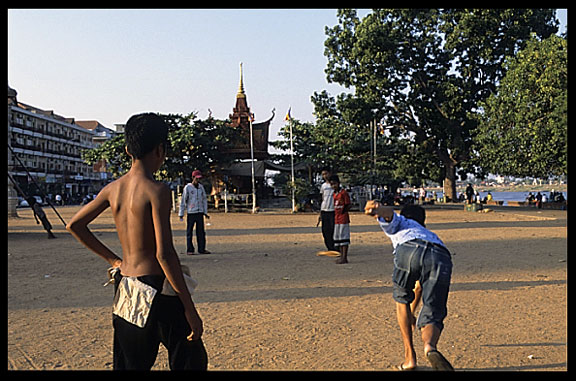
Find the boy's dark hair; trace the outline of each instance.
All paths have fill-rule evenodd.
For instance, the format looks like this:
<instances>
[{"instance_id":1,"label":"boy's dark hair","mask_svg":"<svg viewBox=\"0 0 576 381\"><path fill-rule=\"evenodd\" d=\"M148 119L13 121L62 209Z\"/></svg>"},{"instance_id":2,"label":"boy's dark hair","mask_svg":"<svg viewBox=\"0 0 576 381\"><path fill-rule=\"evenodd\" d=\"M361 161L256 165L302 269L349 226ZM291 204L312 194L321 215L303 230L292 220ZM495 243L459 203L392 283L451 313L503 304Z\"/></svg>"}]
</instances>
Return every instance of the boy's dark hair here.
<instances>
[{"instance_id":1,"label":"boy's dark hair","mask_svg":"<svg viewBox=\"0 0 576 381\"><path fill-rule=\"evenodd\" d=\"M406 204L402 209L400 214L405 217L414 220L424 227L425 227L425 220L426 216L425 213L425 209L418 205Z\"/></svg>"},{"instance_id":2,"label":"boy's dark hair","mask_svg":"<svg viewBox=\"0 0 576 381\"><path fill-rule=\"evenodd\" d=\"M36 204L36 198L32 196L30 196L25 200L27 201L29 206L34 206L32 205Z\"/></svg>"},{"instance_id":3,"label":"boy's dark hair","mask_svg":"<svg viewBox=\"0 0 576 381\"><path fill-rule=\"evenodd\" d=\"M328 179L329 182L335 182L340 183L339 176L334 174L332 174Z\"/></svg>"},{"instance_id":4,"label":"boy's dark hair","mask_svg":"<svg viewBox=\"0 0 576 381\"><path fill-rule=\"evenodd\" d=\"M140 159L153 150L159 144L163 144L163 147L166 148L168 139L168 126L160 115L152 113L144 113L131 116L127 122L125 128L125 142L128 152L136 159Z\"/></svg>"}]
</instances>

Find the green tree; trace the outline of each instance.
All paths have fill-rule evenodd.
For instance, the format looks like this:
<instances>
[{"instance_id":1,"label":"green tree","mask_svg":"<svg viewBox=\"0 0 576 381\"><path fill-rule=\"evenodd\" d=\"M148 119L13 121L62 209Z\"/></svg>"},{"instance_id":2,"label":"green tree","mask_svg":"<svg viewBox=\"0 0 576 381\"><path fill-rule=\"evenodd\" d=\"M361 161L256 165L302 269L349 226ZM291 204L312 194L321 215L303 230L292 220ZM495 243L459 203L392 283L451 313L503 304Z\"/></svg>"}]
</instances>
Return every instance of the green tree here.
<instances>
[{"instance_id":1,"label":"green tree","mask_svg":"<svg viewBox=\"0 0 576 381\"><path fill-rule=\"evenodd\" d=\"M481 104L484 112L480 116L480 122L476 138L475 149L478 153L480 165L490 172L509 176L546 178L552 175L567 175L567 39L554 35L542 41L535 38L529 41L526 47L515 56L508 59L506 65L506 74L498 86L497 92Z\"/></svg>"},{"instance_id":2,"label":"green tree","mask_svg":"<svg viewBox=\"0 0 576 381\"><path fill-rule=\"evenodd\" d=\"M292 128L294 155L294 163L305 163L311 168L311 172L317 173L322 167L329 166L339 173L353 175L354 173L363 174L371 170L372 160L370 153L370 147L371 132L366 125L350 122L349 120L363 121L351 115L361 113L361 107L352 100L343 96L338 100L344 103L355 103L355 107L346 108L336 104L336 100L324 91L320 94L316 93L311 97L315 107L316 123L302 122L298 120L293 120L279 131L279 135L284 139L273 143L275 147L286 151L290 151L290 124ZM278 155L277 159L281 160L284 165L290 165L290 155ZM364 182L353 178L348 178L356 183ZM345 113L350 113L346 118Z\"/></svg>"},{"instance_id":3,"label":"green tree","mask_svg":"<svg viewBox=\"0 0 576 381\"><path fill-rule=\"evenodd\" d=\"M120 177L130 169L131 161L125 150L125 142L124 135L120 134L100 145L92 149L84 150L82 153L82 157L85 162L90 165L93 165L102 160L105 162L107 172L110 172L114 178Z\"/></svg>"},{"instance_id":4,"label":"green tree","mask_svg":"<svg viewBox=\"0 0 576 381\"><path fill-rule=\"evenodd\" d=\"M186 115L173 114L161 115L169 126L169 146L167 152L167 157L163 165L155 175L157 179L169 181L189 176L192 170L199 169L203 171L208 171L229 164L234 160L232 156L223 153L220 148L239 138L241 132L230 126L229 121L215 119L210 117L204 120L197 119L197 114L193 112ZM91 165L101 160L105 161L109 172L116 178L126 173L131 168L131 158L126 154L124 135L121 134L95 148L83 152L83 158L85 162Z\"/></svg>"},{"instance_id":5,"label":"green tree","mask_svg":"<svg viewBox=\"0 0 576 381\"><path fill-rule=\"evenodd\" d=\"M355 97L362 99L395 136L400 136L400 131L422 150L437 157L444 182L444 193L454 200L456 174L459 169L463 173L474 171L472 156L472 136L477 124L474 114L477 110L478 102L485 99L494 91L505 70L502 65L505 56L515 55L534 31L538 37L547 37L558 31L553 9L471 9L444 10L432 9L377 9L360 20L353 9L338 10L339 25L326 28L325 54L329 60L325 70L328 80L354 89Z\"/></svg>"},{"instance_id":6,"label":"green tree","mask_svg":"<svg viewBox=\"0 0 576 381\"><path fill-rule=\"evenodd\" d=\"M221 148L240 138L240 128L233 128L228 120L218 120L211 117L204 120L198 119L195 112L185 115L173 114L163 115L170 128L169 137L170 145L165 163L160 170L162 179L171 180L190 176L191 171L197 169L206 172L229 164L234 160L232 155L224 153Z\"/></svg>"},{"instance_id":7,"label":"green tree","mask_svg":"<svg viewBox=\"0 0 576 381\"><path fill-rule=\"evenodd\" d=\"M426 160L411 142L388 130L384 132L379 126L377 130L376 162L374 164L373 143L374 129L369 125L373 113L363 99L354 97L349 94L340 94L336 100L325 91L312 95L311 100L314 105L314 113L317 119L316 123L303 123L297 120L291 120L293 134L294 158L296 163L306 163L313 173L318 173L323 167L328 166L341 175L344 182L351 184L373 184L388 185L390 189L395 190L402 180L407 178L420 184L422 178L431 174L425 174ZM286 124L278 133L283 139L273 143L275 147L286 151L290 150L290 125ZM402 163L414 170L407 176L401 171L397 171L398 163ZM286 154L275 156L283 165L290 165L290 156ZM414 169L414 163L423 163L418 169Z\"/></svg>"}]
</instances>

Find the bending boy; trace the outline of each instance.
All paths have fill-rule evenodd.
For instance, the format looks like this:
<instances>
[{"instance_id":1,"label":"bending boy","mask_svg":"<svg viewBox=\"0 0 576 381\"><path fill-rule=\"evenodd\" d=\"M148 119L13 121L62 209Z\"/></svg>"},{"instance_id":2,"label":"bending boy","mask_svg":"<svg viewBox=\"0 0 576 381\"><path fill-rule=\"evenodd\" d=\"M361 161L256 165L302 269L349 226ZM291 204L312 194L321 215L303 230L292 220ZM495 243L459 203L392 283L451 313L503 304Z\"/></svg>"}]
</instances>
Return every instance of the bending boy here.
<instances>
[{"instance_id":1,"label":"bending boy","mask_svg":"<svg viewBox=\"0 0 576 381\"><path fill-rule=\"evenodd\" d=\"M399 366L399 370L414 370L417 365L416 355L412 340L412 325L414 318L411 306L415 298L414 288L418 280L421 286L422 308L415 325L421 330L425 356L435 370L453 370L452 366L437 349L437 344L444 326L443 321L447 314L447 301L452 269L451 255L444 244L436 234L425 228L425 209L416 205L406 205L399 216L391 207L383 206L376 201L368 201L365 207L366 214L375 216L383 230L391 240L394 248L393 297L396 302L397 318L401 331L405 353L404 362Z\"/></svg>"},{"instance_id":2,"label":"bending boy","mask_svg":"<svg viewBox=\"0 0 576 381\"><path fill-rule=\"evenodd\" d=\"M154 180L153 175L161 166L165 159L168 139L168 127L160 116L150 113L131 116L125 127L126 150L132 159L132 166L128 173L103 188L96 198L85 206L72 218L67 227L74 237L120 271L116 271L115 282L116 290L113 320L114 334L114 369L150 369L155 362L160 341L168 348L170 369L194 369L205 370L207 366L207 355L201 339L203 324L197 312L186 284L177 254L173 246L170 222L171 196L168 186ZM88 228L88 224L110 206L123 252L121 259L101 242ZM166 279L178 296L169 296L161 294ZM131 300L138 302L131 306Z\"/></svg>"}]
</instances>

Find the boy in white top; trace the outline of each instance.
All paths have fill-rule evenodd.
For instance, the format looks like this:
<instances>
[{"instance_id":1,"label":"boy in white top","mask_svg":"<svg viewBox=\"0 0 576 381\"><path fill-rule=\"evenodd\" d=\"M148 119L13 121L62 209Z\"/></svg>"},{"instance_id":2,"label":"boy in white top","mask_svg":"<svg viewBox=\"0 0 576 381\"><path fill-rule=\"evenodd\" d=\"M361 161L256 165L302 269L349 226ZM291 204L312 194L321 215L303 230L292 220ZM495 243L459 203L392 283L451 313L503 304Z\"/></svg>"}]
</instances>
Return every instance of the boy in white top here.
<instances>
[{"instance_id":1,"label":"boy in white top","mask_svg":"<svg viewBox=\"0 0 576 381\"><path fill-rule=\"evenodd\" d=\"M366 202L365 213L376 217L379 224L391 241L394 248L393 297L396 302L397 317L404 345L405 361L398 366L400 370L416 370L417 361L412 338L414 319L412 304L417 296L414 290L416 283L420 284L419 291L423 306L415 323L421 332L426 357L435 370L453 371L454 369L450 363L436 348L444 327L443 322L447 315L447 302L453 266L450 253L440 238L425 227L426 210L418 205L405 205L399 215L395 213L393 207L384 206L373 200Z\"/></svg>"},{"instance_id":2,"label":"boy in white top","mask_svg":"<svg viewBox=\"0 0 576 381\"><path fill-rule=\"evenodd\" d=\"M184 212L185 208L187 212L187 227L186 231L187 243L187 255L194 255L194 247L192 241L192 232L196 224L196 235L198 246L198 252L201 254L211 254L206 249L206 239L204 225L204 216L210 218L207 212L207 199L206 192L203 186L199 181L202 177L201 171L196 170L192 172L192 182L187 184L184 188L180 204L179 213L180 220L183 221Z\"/></svg>"},{"instance_id":3,"label":"boy in white top","mask_svg":"<svg viewBox=\"0 0 576 381\"><path fill-rule=\"evenodd\" d=\"M318 222L322 224L322 233L325 245L328 251L320 251L318 255L336 256L340 253L335 249L333 236L334 234L334 228L335 224L334 219L335 212L333 195L334 191L328 180L332 174L330 168L324 168L321 173L322 177L325 181L321 186L320 192L322 197L321 210Z\"/></svg>"}]
</instances>

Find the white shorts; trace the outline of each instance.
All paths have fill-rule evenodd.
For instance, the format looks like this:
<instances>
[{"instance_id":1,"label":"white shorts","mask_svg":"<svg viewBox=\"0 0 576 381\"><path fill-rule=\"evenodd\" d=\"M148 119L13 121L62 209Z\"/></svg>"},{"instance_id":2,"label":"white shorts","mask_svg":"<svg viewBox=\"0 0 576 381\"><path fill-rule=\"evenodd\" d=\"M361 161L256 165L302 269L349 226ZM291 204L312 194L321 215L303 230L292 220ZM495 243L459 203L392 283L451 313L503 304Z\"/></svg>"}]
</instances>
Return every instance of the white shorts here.
<instances>
[{"instance_id":1,"label":"white shorts","mask_svg":"<svg viewBox=\"0 0 576 381\"><path fill-rule=\"evenodd\" d=\"M335 247L342 246L346 246L350 245L350 225L348 224L335 224L334 231L333 240L334 238L334 245Z\"/></svg>"}]
</instances>

